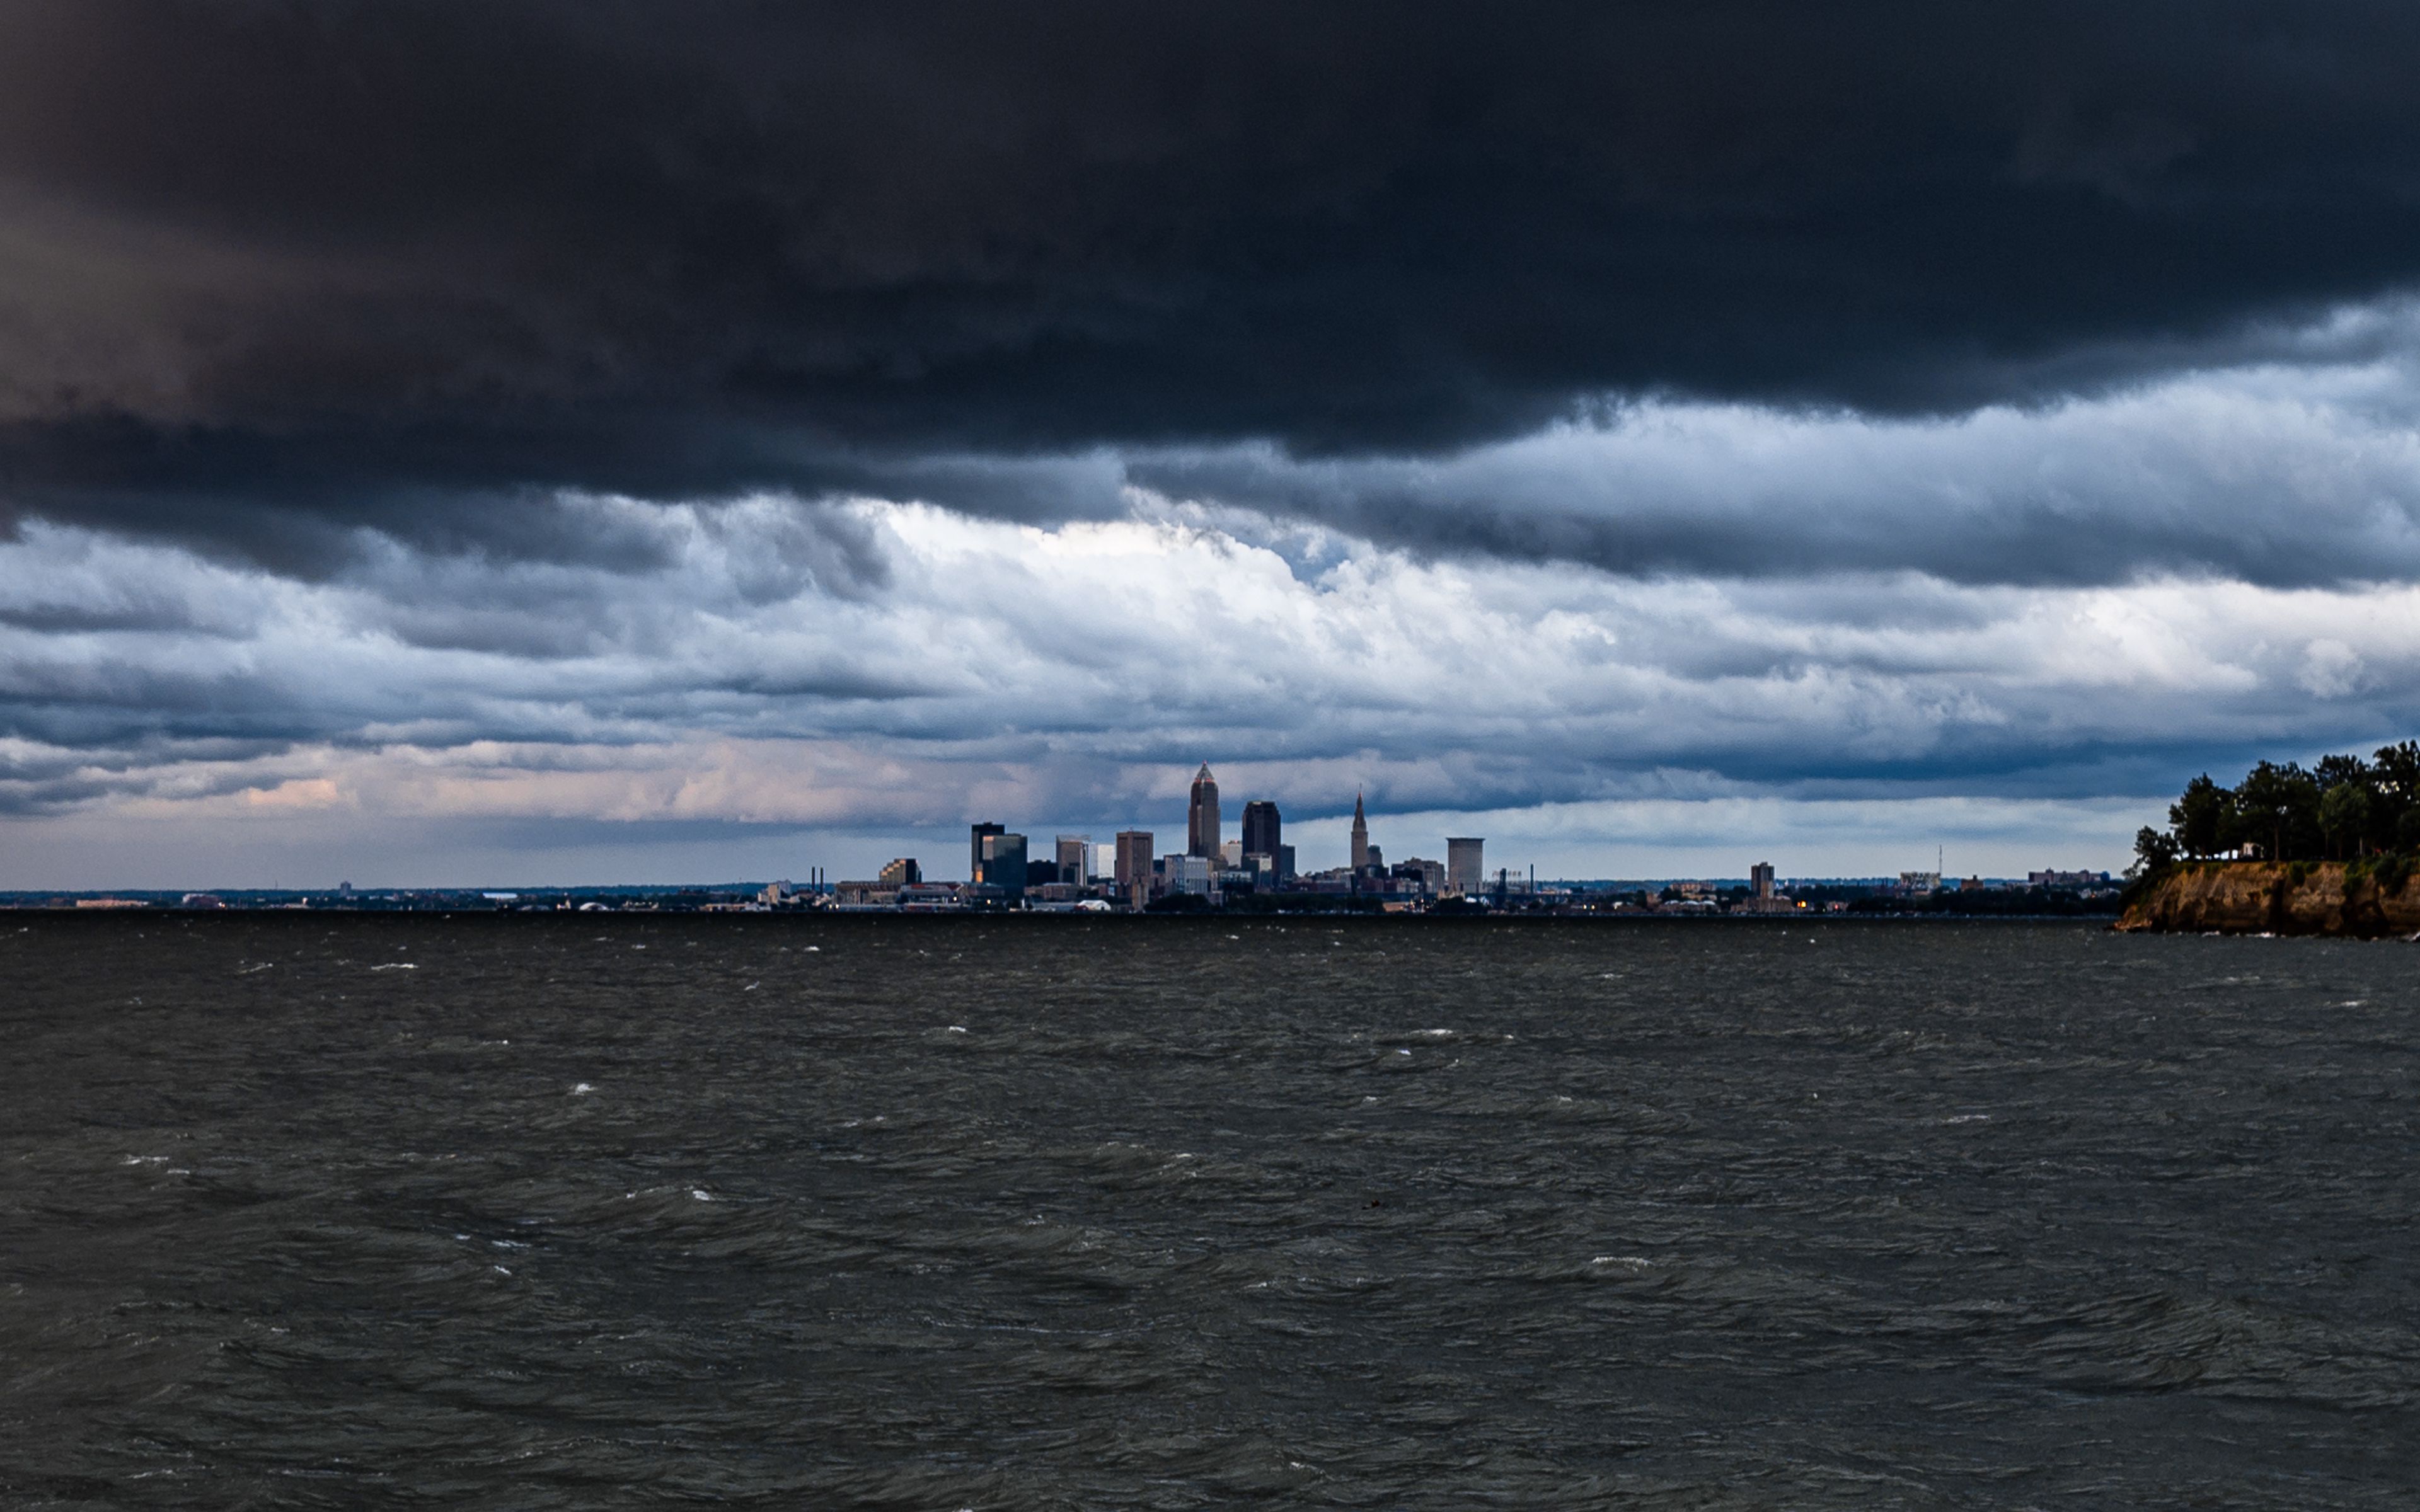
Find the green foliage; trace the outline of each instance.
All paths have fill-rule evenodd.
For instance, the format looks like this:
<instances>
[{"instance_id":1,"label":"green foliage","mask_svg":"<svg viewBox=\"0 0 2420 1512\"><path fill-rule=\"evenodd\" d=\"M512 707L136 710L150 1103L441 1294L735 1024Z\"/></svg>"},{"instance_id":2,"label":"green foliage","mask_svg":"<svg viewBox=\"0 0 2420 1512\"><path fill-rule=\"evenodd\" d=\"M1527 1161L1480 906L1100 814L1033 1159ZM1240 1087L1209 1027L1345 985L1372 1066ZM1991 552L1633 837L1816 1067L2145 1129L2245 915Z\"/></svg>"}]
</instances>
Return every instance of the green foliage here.
<instances>
[{"instance_id":1,"label":"green foliage","mask_svg":"<svg viewBox=\"0 0 2420 1512\"><path fill-rule=\"evenodd\" d=\"M2374 869L2376 884L2382 897L2393 898L2400 895L2412 871L2413 859L2408 853L2397 851L2384 854L2378 857Z\"/></svg>"},{"instance_id":2,"label":"green foliage","mask_svg":"<svg viewBox=\"0 0 2420 1512\"><path fill-rule=\"evenodd\" d=\"M2265 860L2284 860L2316 847L2308 842L2317 836L2319 788L2315 777L2293 763L2279 765L2263 760L2235 788L2236 839L2257 845Z\"/></svg>"},{"instance_id":3,"label":"green foliage","mask_svg":"<svg viewBox=\"0 0 2420 1512\"><path fill-rule=\"evenodd\" d=\"M2375 776L2369 764L2357 755L2344 754L2330 754L2320 758L2311 770L2323 794L2345 785L2355 785L2366 789L2374 783Z\"/></svg>"},{"instance_id":4,"label":"green foliage","mask_svg":"<svg viewBox=\"0 0 2420 1512\"><path fill-rule=\"evenodd\" d=\"M2322 756L2307 770L2296 764L2261 761L2232 790L2215 783L2206 773L2192 779L2168 811L2168 838L2178 857L2232 856L2245 847L2265 860L2288 862L2331 857L2351 861L2380 852L2420 853L2420 741L2408 740L2380 748L2370 759L2337 752Z\"/></svg>"},{"instance_id":5,"label":"green foliage","mask_svg":"<svg viewBox=\"0 0 2420 1512\"><path fill-rule=\"evenodd\" d=\"M2374 753L2373 780L2375 785L2399 810L2420 803L2420 742L2407 740L2379 749Z\"/></svg>"},{"instance_id":6,"label":"green foliage","mask_svg":"<svg viewBox=\"0 0 2420 1512\"><path fill-rule=\"evenodd\" d=\"M2135 861L2127 873L2129 880L2146 880L2157 877L2174 866L2180 857L2178 842L2168 835L2148 825L2139 829L2135 841Z\"/></svg>"},{"instance_id":7,"label":"green foliage","mask_svg":"<svg viewBox=\"0 0 2420 1512\"><path fill-rule=\"evenodd\" d=\"M2335 854L2340 857L2358 854L2361 841L2370 832L2373 802L2370 787L2363 780L2345 780L2324 788L2319 806L2317 819Z\"/></svg>"},{"instance_id":8,"label":"green foliage","mask_svg":"<svg viewBox=\"0 0 2420 1512\"><path fill-rule=\"evenodd\" d=\"M2210 856L2224 849L2225 837L2233 817L2234 794L2219 785L2206 773L2190 780L2179 801L2169 808L2169 818L2176 844L2184 856Z\"/></svg>"}]
</instances>

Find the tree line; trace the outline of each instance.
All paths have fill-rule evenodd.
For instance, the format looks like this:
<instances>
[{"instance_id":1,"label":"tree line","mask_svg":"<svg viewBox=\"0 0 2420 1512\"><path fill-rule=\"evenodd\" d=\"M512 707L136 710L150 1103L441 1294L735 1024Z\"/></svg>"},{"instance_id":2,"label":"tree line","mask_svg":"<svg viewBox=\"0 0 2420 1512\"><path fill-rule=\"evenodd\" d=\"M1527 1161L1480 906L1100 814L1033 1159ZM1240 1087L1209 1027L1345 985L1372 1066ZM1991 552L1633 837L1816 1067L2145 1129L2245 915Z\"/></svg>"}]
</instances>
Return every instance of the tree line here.
<instances>
[{"instance_id":1,"label":"tree line","mask_svg":"<svg viewBox=\"0 0 2420 1512\"><path fill-rule=\"evenodd\" d=\"M2136 875L2156 872L2184 859L2246 856L2265 860L2359 859L2367 856L2420 852L2420 743L2408 740L2380 748L2367 760L2356 755L2327 755L2311 767L2261 761L2233 788L2219 785L2206 773L2194 779L2169 810L2166 831L2145 825L2136 835Z\"/></svg>"}]
</instances>

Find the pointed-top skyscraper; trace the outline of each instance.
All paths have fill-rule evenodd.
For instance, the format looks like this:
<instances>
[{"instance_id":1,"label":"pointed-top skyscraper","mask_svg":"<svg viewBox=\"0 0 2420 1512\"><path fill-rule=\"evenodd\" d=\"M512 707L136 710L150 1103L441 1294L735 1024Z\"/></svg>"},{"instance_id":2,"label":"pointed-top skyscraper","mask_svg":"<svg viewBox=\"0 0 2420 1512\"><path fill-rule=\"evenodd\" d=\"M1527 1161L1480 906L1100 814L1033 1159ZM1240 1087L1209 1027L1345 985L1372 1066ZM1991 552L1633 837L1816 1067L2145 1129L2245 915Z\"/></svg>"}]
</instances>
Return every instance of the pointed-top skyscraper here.
<instances>
[{"instance_id":1,"label":"pointed-top skyscraper","mask_svg":"<svg viewBox=\"0 0 2420 1512\"><path fill-rule=\"evenodd\" d=\"M1368 829L1361 795L1357 791L1351 830L1350 868L1357 873L1369 866L1369 851Z\"/></svg>"},{"instance_id":2,"label":"pointed-top skyscraper","mask_svg":"<svg viewBox=\"0 0 2420 1512\"><path fill-rule=\"evenodd\" d=\"M1218 792L1215 779L1205 762L1201 766L1192 783L1188 814L1188 855L1211 858L1215 867L1220 856L1220 836L1221 825Z\"/></svg>"}]
</instances>

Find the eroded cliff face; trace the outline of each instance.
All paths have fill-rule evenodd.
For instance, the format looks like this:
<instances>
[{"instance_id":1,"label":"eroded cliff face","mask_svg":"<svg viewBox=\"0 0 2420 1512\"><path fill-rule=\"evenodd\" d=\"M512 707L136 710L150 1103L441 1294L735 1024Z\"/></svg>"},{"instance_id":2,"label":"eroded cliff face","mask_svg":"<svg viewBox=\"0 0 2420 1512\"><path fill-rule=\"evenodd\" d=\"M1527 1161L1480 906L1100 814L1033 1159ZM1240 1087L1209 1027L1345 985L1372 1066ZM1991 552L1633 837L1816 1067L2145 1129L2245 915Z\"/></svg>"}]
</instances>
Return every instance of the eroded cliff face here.
<instances>
[{"instance_id":1,"label":"eroded cliff face","mask_svg":"<svg viewBox=\"0 0 2420 1512\"><path fill-rule=\"evenodd\" d=\"M2420 933L2420 870L2386 887L2375 868L2356 863L2302 863L2191 862L2179 865L2129 907L2115 928L2130 932L2218 932L2372 937Z\"/></svg>"}]
</instances>

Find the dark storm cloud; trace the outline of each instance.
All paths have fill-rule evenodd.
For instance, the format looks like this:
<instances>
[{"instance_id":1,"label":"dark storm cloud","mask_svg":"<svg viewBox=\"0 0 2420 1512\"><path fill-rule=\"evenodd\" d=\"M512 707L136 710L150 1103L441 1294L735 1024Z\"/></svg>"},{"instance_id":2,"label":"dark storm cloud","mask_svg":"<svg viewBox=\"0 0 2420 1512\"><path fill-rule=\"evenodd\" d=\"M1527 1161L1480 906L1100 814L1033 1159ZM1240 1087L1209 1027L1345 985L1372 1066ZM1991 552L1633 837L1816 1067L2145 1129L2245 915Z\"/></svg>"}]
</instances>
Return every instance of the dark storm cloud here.
<instances>
[{"instance_id":1,"label":"dark storm cloud","mask_svg":"<svg viewBox=\"0 0 2420 1512\"><path fill-rule=\"evenodd\" d=\"M2163 367L2257 323L2407 285L2420 263L2420 116L2409 102L2420 13L2397 4L1216 6L320 3L0 2L0 505L232 549L294 571L324 571L355 526L476 537L514 554L618 548L511 535L532 492L566 487L659 498L862 488L927 459L1264 439L1298 453L1427 452L1530 430L1588 394L1652 393L1910 413L2041 398ZM942 468L928 495L1005 514L1096 513L1009 471Z\"/></svg>"}]
</instances>

